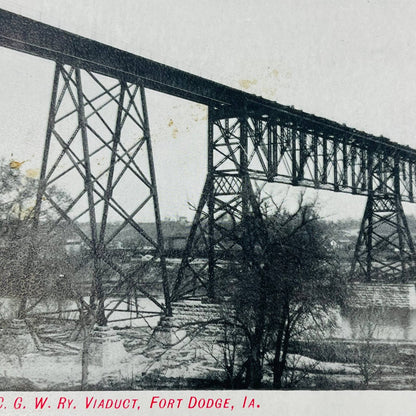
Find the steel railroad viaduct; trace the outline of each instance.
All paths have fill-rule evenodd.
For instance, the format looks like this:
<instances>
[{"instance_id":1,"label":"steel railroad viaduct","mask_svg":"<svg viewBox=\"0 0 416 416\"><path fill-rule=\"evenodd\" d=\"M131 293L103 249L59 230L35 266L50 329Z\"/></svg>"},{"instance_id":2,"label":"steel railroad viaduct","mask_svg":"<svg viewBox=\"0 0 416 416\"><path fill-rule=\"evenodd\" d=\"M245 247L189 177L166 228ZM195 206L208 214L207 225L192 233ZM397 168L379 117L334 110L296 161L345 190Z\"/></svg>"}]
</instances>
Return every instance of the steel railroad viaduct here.
<instances>
[{"instance_id":1,"label":"steel railroad viaduct","mask_svg":"<svg viewBox=\"0 0 416 416\"><path fill-rule=\"evenodd\" d=\"M0 10L0 42L2 46L56 62L36 208L34 216L34 228L38 225L42 199L48 201L57 211L60 221L69 222L93 253L93 278L91 304L98 312L98 322L104 324L115 309L106 312L104 300L112 294L103 292L103 267L110 267L120 275L117 291L124 290L127 297L136 292L144 294L169 315L171 301L187 297L203 288L212 297L219 249L226 246L219 222L230 212L242 214L252 209L251 180L281 183L367 196L367 203L355 251L353 270L368 281L383 276L389 280L403 281L413 278L415 251L402 206L402 201L415 202L416 168L416 150L309 113L235 89L4 10ZM208 168L207 177L188 240L182 264L175 282L168 282L155 173L145 94L146 88L205 105L208 109ZM107 247L126 226L132 227L139 236L155 247L163 281L164 302L159 301L141 285L137 270L126 271L107 254ZM79 182L81 191L63 208L48 190L65 178ZM157 238L153 237L140 226L140 214L146 204L152 204ZM123 181L135 182L138 190L135 209L128 211L123 203ZM201 240L206 247L206 260L194 261L195 246L200 253ZM118 216L120 226L115 230L107 225L110 214ZM104 157L108 164L97 171L94 161L97 156ZM80 220L89 222L89 232L77 225ZM137 133L133 142L129 139L134 128Z\"/></svg>"}]
</instances>

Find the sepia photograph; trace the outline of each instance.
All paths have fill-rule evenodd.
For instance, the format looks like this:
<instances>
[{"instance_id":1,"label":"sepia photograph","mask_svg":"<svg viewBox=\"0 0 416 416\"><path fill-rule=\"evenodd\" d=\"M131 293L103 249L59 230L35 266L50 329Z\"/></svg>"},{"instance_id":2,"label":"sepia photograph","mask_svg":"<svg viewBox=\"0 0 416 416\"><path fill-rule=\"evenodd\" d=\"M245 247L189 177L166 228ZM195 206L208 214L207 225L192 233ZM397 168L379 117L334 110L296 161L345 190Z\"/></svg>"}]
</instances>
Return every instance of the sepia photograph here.
<instances>
[{"instance_id":1,"label":"sepia photograph","mask_svg":"<svg viewBox=\"0 0 416 416\"><path fill-rule=\"evenodd\" d=\"M246 0L211 1L73 0L0 0L0 392L85 392L188 391L187 396L152 395L142 409L232 409L238 405L223 392L240 391L238 408L263 414L258 401L263 391L287 401L293 392L312 392L315 399L325 392L412 391L416 390L416 143L416 33L414 29L416 6L412 1ZM138 410L137 396L89 396L84 401L84 409ZM63 396L53 401L55 409L71 409L71 401ZM53 399L37 395L32 409L41 410ZM0 396L0 411L9 397L19 411L15 396Z\"/></svg>"}]
</instances>

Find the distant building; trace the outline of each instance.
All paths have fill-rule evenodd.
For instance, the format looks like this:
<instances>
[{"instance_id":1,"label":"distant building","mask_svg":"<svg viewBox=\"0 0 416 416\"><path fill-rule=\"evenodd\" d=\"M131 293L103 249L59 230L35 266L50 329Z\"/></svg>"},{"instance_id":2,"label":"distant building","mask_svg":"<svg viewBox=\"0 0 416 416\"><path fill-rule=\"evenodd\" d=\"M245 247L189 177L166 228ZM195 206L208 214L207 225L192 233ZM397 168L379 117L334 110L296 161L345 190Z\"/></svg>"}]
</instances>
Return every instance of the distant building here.
<instances>
[{"instance_id":1,"label":"distant building","mask_svg":"<svg viewBox=\"0 0 416 416\"><path fill-rule=\"evenodd\" d=\"M350 250L354 248L354 243L352 240L348 239L336 239L338 240L332 239L329 244L332 249L341 250Z\"/></svg>"}]
</instances>

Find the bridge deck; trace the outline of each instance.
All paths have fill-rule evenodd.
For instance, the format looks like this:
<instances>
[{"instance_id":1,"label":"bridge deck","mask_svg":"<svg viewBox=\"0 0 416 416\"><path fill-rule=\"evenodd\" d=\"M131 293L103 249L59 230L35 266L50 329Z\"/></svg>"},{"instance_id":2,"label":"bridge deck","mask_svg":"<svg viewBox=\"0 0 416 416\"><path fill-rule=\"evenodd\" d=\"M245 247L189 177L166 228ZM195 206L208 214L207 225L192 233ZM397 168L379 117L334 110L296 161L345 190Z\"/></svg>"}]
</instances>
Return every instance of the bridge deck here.
<instances>
[{"instance_id":1,"label":"bridge deck","mask_svg":"<svg viewBox=\"0 0 416 416\"><path fill-rule=\"evenodd\" d=\"M209 106L214 109L217 119L237 117L243 113L269 124L263 129L272 139L264 140L263 152L269 167L260 166L257 173L258 179L356 193L368 194L367 178L378 175L376 182L392 182L394 170L399 173L402 199L414 203L413 190L416 180L416 150L382 137L378 137L320 117L247 93L107 45L19 15L0 9L0 45L5 47L95 72L129 82L142 82L147 88ZM252 178L256 176L256 169L251 165ZM281 170L284 161L289 168ZM332 170L332 179L328 176ZM307 170L313 173L308 176ZM390 171L390 175L382 171Z\"/></svg>"}]
</instances>

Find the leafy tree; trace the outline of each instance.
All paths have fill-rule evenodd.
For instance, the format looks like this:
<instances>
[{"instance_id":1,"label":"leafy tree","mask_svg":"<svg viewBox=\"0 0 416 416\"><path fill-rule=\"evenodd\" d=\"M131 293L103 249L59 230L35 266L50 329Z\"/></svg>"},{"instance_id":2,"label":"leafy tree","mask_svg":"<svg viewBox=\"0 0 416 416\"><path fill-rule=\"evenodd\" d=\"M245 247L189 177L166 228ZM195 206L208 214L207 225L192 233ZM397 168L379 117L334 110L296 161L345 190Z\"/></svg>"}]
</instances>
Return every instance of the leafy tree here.
<instances>
[{"instance_id":1,"label":"leafy tree","mask_svg":"<svg viewBox=\"0 0 416 416\"><path fill-rule=\"evenodd\" d=\"M242 364L245 368L245 383L247 387L258 388L262 386L262 378L269 364L273 374L273 387L278 389L284 387L283 383L291 341L301 336L308 337L314 332L325 329L332 324L331 311L343 302L346 295L346 284L344 276L339 267L335 255L329 247L329 240L326 236L326 224L320 219L313 205L304 203L302 196L294 213L272 203L271 198L260 202L261 210L255 214L249 214L240 224L233 227L228 235L242 246L241 252L236 252L234 261L230 265L222 278L232 290L229 294L235 310L235 316L226 318L232 323L237 324L244 335L244 341L240 353Z\"/></svg>"}]
</instances>

